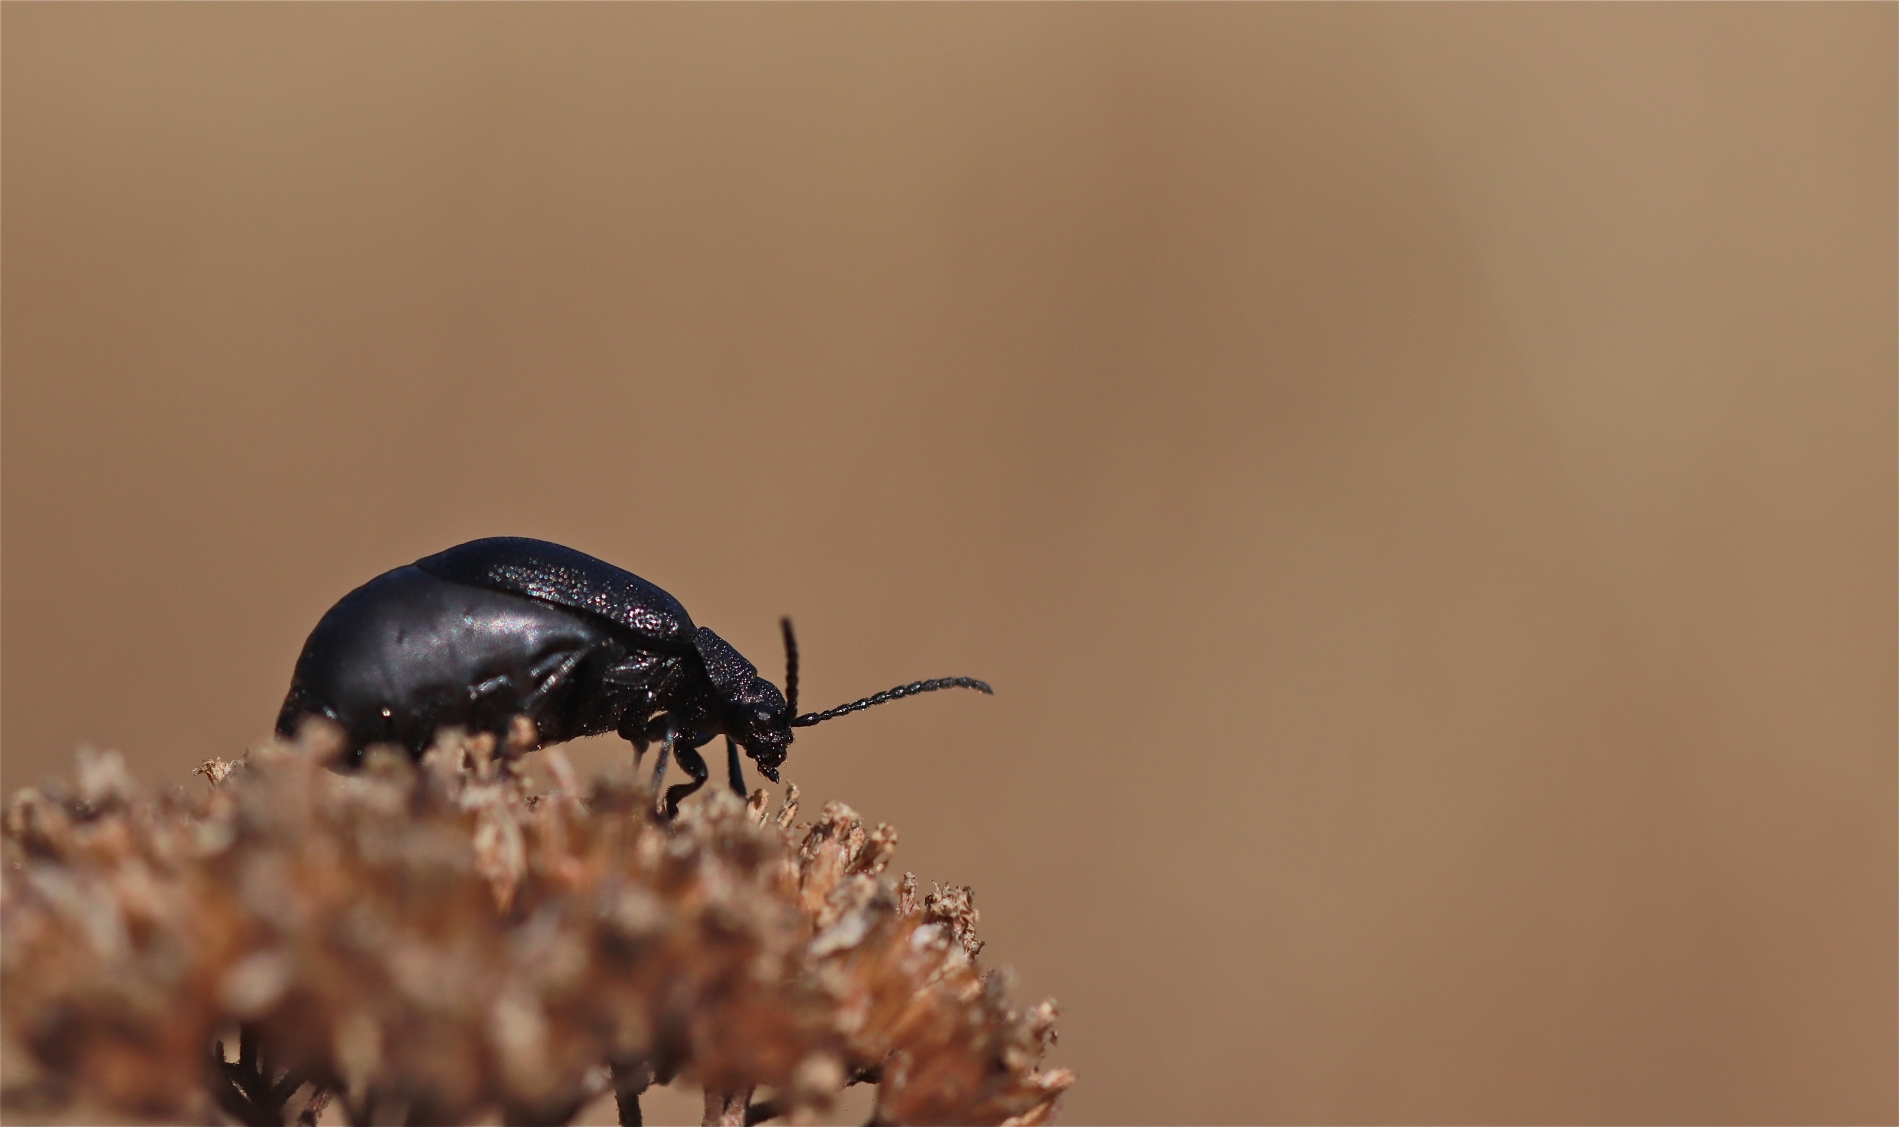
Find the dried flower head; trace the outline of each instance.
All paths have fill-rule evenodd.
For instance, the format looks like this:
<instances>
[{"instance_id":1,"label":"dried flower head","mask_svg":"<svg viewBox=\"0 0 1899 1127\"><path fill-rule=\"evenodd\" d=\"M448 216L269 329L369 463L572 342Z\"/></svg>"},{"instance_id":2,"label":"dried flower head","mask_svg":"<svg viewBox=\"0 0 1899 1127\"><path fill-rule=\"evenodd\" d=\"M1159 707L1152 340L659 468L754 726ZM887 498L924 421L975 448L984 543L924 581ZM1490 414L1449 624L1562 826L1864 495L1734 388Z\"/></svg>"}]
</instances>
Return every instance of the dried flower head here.
<instances>
[{"instance_id":1,"label":"dried flower head","mask_svg":"<svg viewBox=\"0 0 1899 1127\"><path fill-rule=\"evenodd\" d=\"M264 747L238 763L205 762L208 794L143 797L114 753L82 755L75 782L19 792L5 811L5 871L0 876L0 969L5 1031L42 1069L32 1097L55 1102L80 1091L115 1114L206 1118L214 1105L242 1123L309 1122L338 1105L350 1121L562 1123L611 1088L631 1123L644 1087L682 1075L706 1086L708 1123L810 1118L850 1082L876 1082L879 1123L1046 1123L1072 1074L1040 1067L1053 1036L1054 1005L1010 1009L1005 975L977 968L976 912L969 888L941 889L917 902L913 875L894 886L886 873L897 834L831 802L811 825L797 825L796 787L773 815L761 790L747 802L720 791L663 822L642 784L609 776L581 794L559 749L544 753L560 787L533 796L488 739L447 734L422 762L376 752L359 775L335 776L299 748Z\"/></svg>"}]
</instances>

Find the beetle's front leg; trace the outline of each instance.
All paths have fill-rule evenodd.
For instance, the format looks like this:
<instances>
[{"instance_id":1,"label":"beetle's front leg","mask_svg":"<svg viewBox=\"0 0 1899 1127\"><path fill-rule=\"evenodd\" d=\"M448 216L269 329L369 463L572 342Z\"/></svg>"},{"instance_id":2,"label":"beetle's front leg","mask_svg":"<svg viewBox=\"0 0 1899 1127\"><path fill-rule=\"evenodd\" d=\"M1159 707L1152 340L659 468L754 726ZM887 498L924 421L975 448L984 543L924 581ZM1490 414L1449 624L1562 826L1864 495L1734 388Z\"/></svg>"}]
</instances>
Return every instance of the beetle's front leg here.
<instances>
[{"instance_id":1,"label":"beetle's front leg","mask_svg":"<svg viewBox=\"0 0 1899 1127\"><path fill-rule=\"evenodd\" d=\"M665 812L668 819L676 817L680 802L701 788L709 777L709 769L696 749L710 740L711 734L692 733L689 737L675 741L674 755L682 769L691 776L692 781L669 788L665 796Z\"/></svg>"},{"instance_id":2,"label":"beetle's front leg","mask_svg":"<svg viewBox=\"0 0 1899 1127\"><path fill-rule=\"evenodd\" d=\"M737 744L728 733L726 740L728 759L728 771L731 788L743 799L749 797L743 778L741 761Z\"/></svg>"}]
</instances>

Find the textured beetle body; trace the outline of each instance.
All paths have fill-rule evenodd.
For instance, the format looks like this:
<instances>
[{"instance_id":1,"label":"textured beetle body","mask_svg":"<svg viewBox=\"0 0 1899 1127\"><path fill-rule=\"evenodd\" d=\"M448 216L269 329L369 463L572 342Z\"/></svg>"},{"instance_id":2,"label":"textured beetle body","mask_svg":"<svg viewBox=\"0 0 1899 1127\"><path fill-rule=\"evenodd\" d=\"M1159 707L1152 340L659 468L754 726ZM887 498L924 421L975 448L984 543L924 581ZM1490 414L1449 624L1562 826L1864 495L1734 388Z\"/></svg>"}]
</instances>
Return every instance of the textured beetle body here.
<instances>
[{"instance_id":1,"label":"textured beetle body","mask_svg":"<svg viewBox=\"0 0 1899 1127\"><path fill-rule=\"evenodd\" d=\"M732 787L743 795L738 746L775 782L793 730L887 700L953 686L990 689L969 677L912 683L821 714L795 715L796 649L786 620L789 700L715 632L695 624L676 598L642 578L571 548L526 538L492 538L466 543L379 576L347 595L324 615L303 647L276 727L288 739L312 716L334 721L348 734L344 766L354 765L369 744L390 742L420 756L442 726L506 736L516 715L532 719L540 745L616 731L643 753L652 741L663 744L654 786L673 755L695 780L666 792L669 811L709 777L696 749L720 734L726 735Z\"/></svg>"}]
</instances>

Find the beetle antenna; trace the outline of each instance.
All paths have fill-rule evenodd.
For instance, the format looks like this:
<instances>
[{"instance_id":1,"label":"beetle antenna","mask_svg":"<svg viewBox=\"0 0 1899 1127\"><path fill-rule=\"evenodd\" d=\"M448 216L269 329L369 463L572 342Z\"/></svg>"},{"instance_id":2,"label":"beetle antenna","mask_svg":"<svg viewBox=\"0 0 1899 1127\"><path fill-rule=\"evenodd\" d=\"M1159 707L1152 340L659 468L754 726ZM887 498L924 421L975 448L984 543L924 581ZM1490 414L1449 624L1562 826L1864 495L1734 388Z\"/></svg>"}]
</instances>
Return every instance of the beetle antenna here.
<instances>
[{"instance_id":1,"label":"beetle antenna","mask_svg":"<svg viewBox=\"0 0 1899 1127\"><path fill-rule=\"evenodd\" d=\"M787 616L781 618L781 629L786 651L787 669L785 687L787 711L794 718L797 714L798 681L799 675L799 656L791 619Z\"/></svg>"},{"instance_id":2,"label":"beetle antenna","mask_svg":"<svg viewBox=\"0 0 1899 1127\"><path fill-rule=\"evenodd\" d=\"M797 716L790 722L793 727L809 726L888 702L923 693L954 687L971 688L992 696L994 690L985 682L969 677L951 677L916 682L892 688L865 698L821 712Z\"/></svg>"}]
</instances>

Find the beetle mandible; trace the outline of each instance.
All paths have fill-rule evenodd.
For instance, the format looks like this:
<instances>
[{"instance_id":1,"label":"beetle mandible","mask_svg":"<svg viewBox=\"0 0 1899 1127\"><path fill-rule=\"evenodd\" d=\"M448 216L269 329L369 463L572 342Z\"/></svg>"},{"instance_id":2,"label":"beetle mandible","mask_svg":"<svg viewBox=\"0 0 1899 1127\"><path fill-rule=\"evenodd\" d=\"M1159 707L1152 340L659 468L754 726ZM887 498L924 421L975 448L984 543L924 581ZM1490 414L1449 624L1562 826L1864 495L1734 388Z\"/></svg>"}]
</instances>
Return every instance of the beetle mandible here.
<instances>
[{"instance_id":1,"label":"beetle mandible","mask_svg":"<svg viewBox=\"0 0 1899 1127\"><path fill-rule=\"evenodd\" d=\"M529 538L499 537L470 541L380 575L345 596L321 618L303 647L275 729L289 739L309 717L326 717L347 733L342 767L356 766L370 743L396 742L419 758L440 727L457 726L504 740L517 714L532 719L540 746L613 731L631 742L639 759L654 741L661 747L652 782L656 794L672 757L693 780L664 792L668 816L710 776L698 748L724 734L731 787L744 796L739 747L775 783L796 729L920 693L961 686L992 694L989 684L969 677L914 681L826 711L798 715L798 653L789 618L780 620L788 660L784 694L715 632L694 624L679 601L655 584L575 549Z\"/></svg>"}]
</instances>

